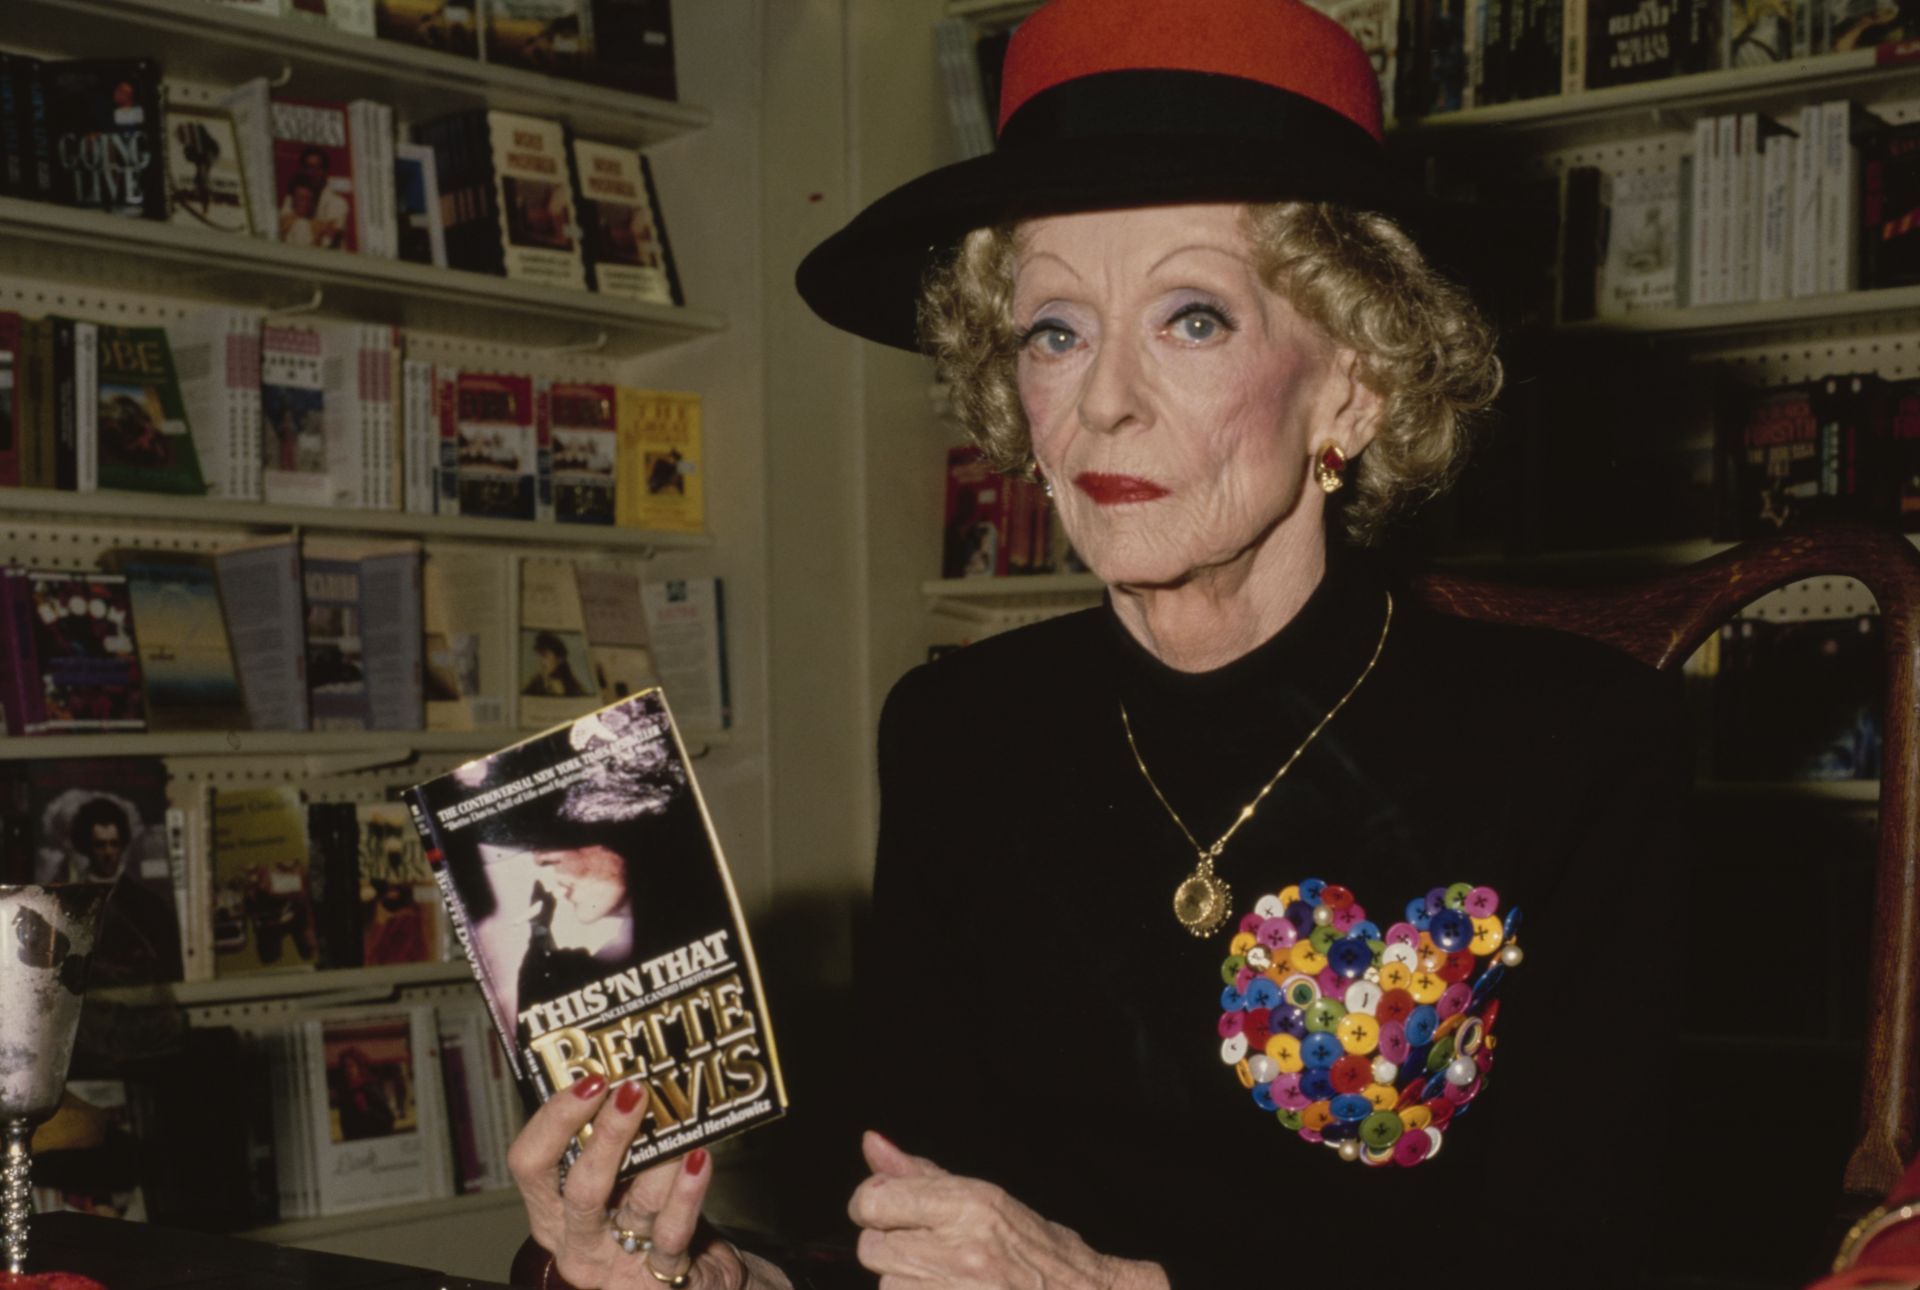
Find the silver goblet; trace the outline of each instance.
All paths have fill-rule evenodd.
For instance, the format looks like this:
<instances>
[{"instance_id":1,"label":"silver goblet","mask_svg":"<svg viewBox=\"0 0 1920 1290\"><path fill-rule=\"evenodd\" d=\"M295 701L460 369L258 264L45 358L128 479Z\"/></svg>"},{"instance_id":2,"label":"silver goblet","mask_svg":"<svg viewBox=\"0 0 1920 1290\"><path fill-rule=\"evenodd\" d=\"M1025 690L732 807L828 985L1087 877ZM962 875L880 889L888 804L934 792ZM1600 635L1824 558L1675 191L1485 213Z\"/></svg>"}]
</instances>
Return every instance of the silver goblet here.
<instances>
[{"instance_id":1,"label":"silver goblet","mask_svg":"<svg viewBox=\"0 0 1920 1290\"><path fill-rule=\"evenodd\" d=\"M8 1271L25 1271L31 1206L30 1147L34 1127L52 1115L60 1103L72 1055L83 996L101 914L113 886L108 882L49 885L0 885L0 1117L5 1130L4 1186L0 1190Z\"/></svg>"}]
</instances>

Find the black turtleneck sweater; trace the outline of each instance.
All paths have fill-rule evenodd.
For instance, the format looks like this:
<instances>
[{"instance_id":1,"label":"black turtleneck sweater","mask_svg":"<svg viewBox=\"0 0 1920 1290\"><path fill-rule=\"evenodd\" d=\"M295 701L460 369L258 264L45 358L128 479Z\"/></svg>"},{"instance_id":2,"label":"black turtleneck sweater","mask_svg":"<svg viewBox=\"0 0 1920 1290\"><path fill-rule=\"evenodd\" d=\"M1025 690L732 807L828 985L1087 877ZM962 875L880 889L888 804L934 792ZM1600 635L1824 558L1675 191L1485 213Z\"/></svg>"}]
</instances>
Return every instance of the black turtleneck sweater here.
<instances>
[{"instance_id":1,"label":"black turtleneck sweater","mask_svg":"<svg viewBox=\"0 0 1920 1290\"><path fill-rule=\"evenodd\" d=\"M1201 940L1175 922L1170 900L1196 855L1135 767L1121 724L1123 701L1147 768L1203 845L1219 835L1366 666L1381 632L1390 585L1362 556L1334 551L1324 580L1286 628L1246 656L1206 674L1178 673L1143 650L1105 606L992 638L906 675L888 700L880 731L882 809L873 941L861 973L892 1079L874 1125L949 1169L989 1179L1104 1252L1162 1263L1177 1287L1263 1284L1472 1286L1628 1285L1669 1235L1646 1184L1662 1097L1685 1085L1664 1062L1666 928L1678 911L1669 857L1687 763L1677 681L1584 639L1440 617L1396 591L1391 629L1376 670L1227 846L1217 870L1233 887L1233 918ZM1300 1138L1259 1107L1221 1056L1221 968L1241 918L1261 895L1313 876L1349 887L1383 929L1418 895L1458 882L1489 886L1522 911L1525 960L1501 985L1496 1062L1471 1110L1446 1130L1441 1153L1412 1169L1370 1167Z\"/></svg>"}]
</instances>

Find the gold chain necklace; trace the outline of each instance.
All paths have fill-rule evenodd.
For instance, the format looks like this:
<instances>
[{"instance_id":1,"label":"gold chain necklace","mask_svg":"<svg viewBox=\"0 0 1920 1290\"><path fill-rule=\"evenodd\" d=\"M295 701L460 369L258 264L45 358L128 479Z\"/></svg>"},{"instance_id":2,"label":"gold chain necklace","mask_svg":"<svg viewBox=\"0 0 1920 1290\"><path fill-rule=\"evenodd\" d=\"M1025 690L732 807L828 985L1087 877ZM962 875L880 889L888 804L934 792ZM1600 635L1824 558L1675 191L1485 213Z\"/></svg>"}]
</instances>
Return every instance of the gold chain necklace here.
<instances>
[{"instance_id":1,"label":"gold chain necklace","mask_svg":"<svg viewBox=\"0 0 1920 1290\"><path fill-rule=\"evenodd\" d=\"M1242 807L1229 829L1209 846L1203 847L1175 811L1151 776L1135 741L1124 702L1120 706L1123 728L1137 766L1150 789L1193 847L1198 857L1197 868L1176 887L1173 903L1176 918L1194 937L1208 937L1225 923L1231 912L1231 888L1214 871L1214 864L1238 829L1252 818L1260 804L1364 683L1381 657L1393 617L1393 601L1390 591L1386 598L1386 616L1373 654L1356 680L1308 734L1251 801Z\"/></svg>"}]
</instances>

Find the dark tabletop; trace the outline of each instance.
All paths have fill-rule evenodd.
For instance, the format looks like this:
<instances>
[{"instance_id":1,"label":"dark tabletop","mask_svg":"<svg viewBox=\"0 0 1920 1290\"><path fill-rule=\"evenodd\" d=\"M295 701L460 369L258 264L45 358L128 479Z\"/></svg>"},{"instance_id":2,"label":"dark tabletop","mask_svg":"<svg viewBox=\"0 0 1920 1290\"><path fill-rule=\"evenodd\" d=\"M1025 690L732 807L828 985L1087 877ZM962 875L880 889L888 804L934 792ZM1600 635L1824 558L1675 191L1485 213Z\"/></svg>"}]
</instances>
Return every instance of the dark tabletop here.
<instances>
[{"instance_id":1,"label":"dark tabletop","mask_svg":"<svg viewBox=\"0 0 1920 1290\"><path fill-rule=\"evenodd\" d=\"M182 1231L135 1222L70 1213L34 1216L27 1269L32 1272L63 1271L87 1275L112 1290L170 1290L174 1287L221 1288L347 1290L376 1287L382 1290L504 1290L502 1283L476 1281L439 1274L422 1268L297 1249L235 1237Z\"/></svg>"}]
</instances>

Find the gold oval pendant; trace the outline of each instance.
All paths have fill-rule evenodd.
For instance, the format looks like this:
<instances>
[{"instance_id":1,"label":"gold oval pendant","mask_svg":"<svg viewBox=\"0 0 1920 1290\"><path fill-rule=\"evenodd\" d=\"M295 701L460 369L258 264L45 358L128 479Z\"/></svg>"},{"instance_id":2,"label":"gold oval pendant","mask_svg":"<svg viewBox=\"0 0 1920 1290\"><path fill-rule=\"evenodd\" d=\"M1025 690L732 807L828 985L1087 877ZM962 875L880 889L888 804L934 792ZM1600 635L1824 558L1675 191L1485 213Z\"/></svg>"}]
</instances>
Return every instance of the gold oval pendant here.
<instances>
[{"instance_id":1,"label":"gold oval pendant","mask_svg":"<svg viewBox=\"0 0 1920 1290\"><path fill-rule=\"evenodd\" d=\"M1229 916L1231 896L1229 885L1209 870L1196 870L1177 887L1173 900L1174 912L1181 925L1198 938L1208 936L1221 927Z\"/></svg>"}]
</instances>

